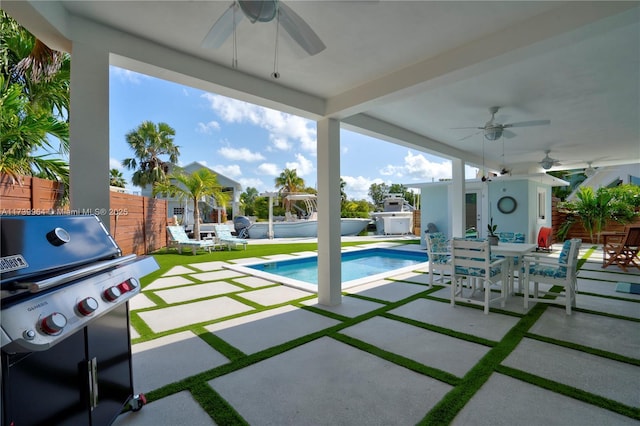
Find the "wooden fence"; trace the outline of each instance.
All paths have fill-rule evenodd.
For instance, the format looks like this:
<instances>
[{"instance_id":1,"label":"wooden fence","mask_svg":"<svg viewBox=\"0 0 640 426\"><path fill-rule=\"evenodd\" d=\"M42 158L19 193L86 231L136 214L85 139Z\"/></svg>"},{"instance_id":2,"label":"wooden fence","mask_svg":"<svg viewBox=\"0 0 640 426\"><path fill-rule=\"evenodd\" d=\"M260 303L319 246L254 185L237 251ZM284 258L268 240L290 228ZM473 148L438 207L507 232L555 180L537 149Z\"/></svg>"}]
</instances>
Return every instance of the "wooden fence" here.
<instances>
[{"instance_id":1,"label":"wooden fence","mask_svg":"<svg viewBox=\"0 0 640 426\"><path fill-rule=\"evenodd\" d=\"M168 205L167 201L123 193L111 192L110 197L110 232L125 255L134 253L140 255L155 251L167 245L166 224L167 226ZM13 182L9 176L0 175L0 214L16 214L20 215L37 214L66 214L70 213L68 206L64 207L60 203L63 188L59 183L38 178L25 176L20 178L20 182Z\"/></svg>"}]
</instances>

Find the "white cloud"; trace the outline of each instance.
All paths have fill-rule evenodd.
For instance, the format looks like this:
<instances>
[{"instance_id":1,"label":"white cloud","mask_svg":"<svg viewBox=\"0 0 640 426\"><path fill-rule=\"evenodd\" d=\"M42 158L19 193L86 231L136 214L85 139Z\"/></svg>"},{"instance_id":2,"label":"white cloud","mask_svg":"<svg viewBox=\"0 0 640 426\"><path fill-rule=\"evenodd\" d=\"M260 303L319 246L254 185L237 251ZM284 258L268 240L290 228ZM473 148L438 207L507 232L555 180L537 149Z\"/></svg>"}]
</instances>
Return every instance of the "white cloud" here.
<instances>
[{"instance_id":1,"label":"white cloud","mask_svg":"<svg viewBox=\"0 0 640 426\"><path fill-rule=\"evenodd\" d=\"M345 191L349 199L354 199L358 200L365 199L371 201L368 195L369 187L374 183L379 184L383 183L383 180L378 178L374 179L366 178L362 176L353 177L351 176L342 176L342 179L346 182Z\"/></svg>"},{"instance_id":2,"label":"white cloud","mask_svg":"<svg viewBox=\"0 0 640 426\"><path fill-rule=\"evenodd\" d=\"M262 163L256 169L257 173L264 175L274 176L278 176L280 173L280 171L277 165L273 163Z\"/></svg>"},{"instance_id":3,"label":"white cloud","mask_svg":"<svg viewBox=\"0 0 640 426\"><path fill-rule=\"evenodd\" d=\"M225 122L234 123L247 123L255 125L268 131L270 140L274 148L280 150L289 150L297 145L303 150L315 156L316 148L316 128L314 122L307 120L303 118L260 106L214 94L206 93L201 96L208 101L211 109L219 115Z\"/></svg>"},{"instance_id":4,"label":"white cloud","mask_svg":"<svg viewBox=\"0 0 640 426\"><path fill-rule=\"evenodd\" d=\"M241 184L243 188L243 190L245 190L249 187L253 187L257 189L258 189L259 193L264 191L264 185L263 181L257 178L242 178L238 180Z\"/></svg>"},{"instance_id":5,"label":"white cloud","mask_svg":"<svg viewBox=\"0 0 640 426\"><path fill-rule=\"evenodd\" d=\"M405 157L403 165L387 165L378 172L384 176L392 176L396 178L409 178L415 180L431 180L436 181L442 178L451 178L452 174L450 161L438 162L431 161L421 154L413 154L409 151Z\"/></svg>"},{"instance_id":6,"label":"white cloud","mask_svg":"<svg viewBox=\"0 0 640 426\"><path fill-rule=\"evenodd\" d=\"M207 134L211 134L214 130L220 130L220 124L216 121L213 120L206 123L200 122L197 123L196 131L199 133Z\"/></svg>"},{"instance_id":7,"label":"white cloud","mask_svg":"<svg viewBox=\"0 0 640 426\"><path fill-rule=\"evenodd\" d=\"M224 157L231 160L237 160L250 162L254 162L263 160L266 158L261 154L252 152L246 148L239 148L223 147L218 150L218 153Z\"/></svg>"},{"instance_id":8,"label":"white cloud","mask_svg":"<svg viewBox=\"0 0 640 426\"><path fill-rule=\"evenodd\" d=\"M212 167L212 169L221 174L227 177L233 178L241 176L242 174L240 167L241 166L235 165L217 165Z\"/></svg>"},{"instance_id":9,"label":"white cloud","mask_svg":"<svg viewBox=\"0 0 640 426\"><path fill-rule=\"evenodd\" d=\"M145 79L150 78L142 74L136 73L136 72L114 66L110 66L110 71L116 77L122 81L131 83L135 84L139 84Z\"/></svg>"},{"instance_id":10,"label":"white cloud","mask_svg":"<svg viewBox=\"0 0 640 426\"><path fill-rule=\"evenodd\" d=\"M122 171L123 167L122 163L118 160L113 158L110 158L109 161L109 168L112 169L116 169Z\"/></svg>"},{"instance_id":11,"label":"white cloud","mask_svg":"<svg viewBox=\"0 0 640 426\"><path fill-rule=\"evenodd\" d=\"M298 176L302 177L309 175L314 171L314 167L312 162L304 157L302 154L299 153L295 155L297 161L291 162L286 162L286 168L291 169L295 169Z\"/></svg>"}]
</instances>

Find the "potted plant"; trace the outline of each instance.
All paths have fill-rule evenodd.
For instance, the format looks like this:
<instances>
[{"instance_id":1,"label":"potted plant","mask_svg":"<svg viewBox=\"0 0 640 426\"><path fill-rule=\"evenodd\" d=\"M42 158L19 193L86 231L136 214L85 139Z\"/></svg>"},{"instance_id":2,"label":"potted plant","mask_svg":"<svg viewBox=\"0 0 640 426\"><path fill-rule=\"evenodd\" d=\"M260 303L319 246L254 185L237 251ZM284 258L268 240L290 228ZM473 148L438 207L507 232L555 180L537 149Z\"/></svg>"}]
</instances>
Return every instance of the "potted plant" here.
<instances>
[{"instance_id":1,"label":"potted plant","mask_svg":"<svg viewBox=\"0 0 640 426\"><path fill-rule=\"evenodd\" d=\"M497 225L493 225L493 219L491 216L490 222L487 226L489 231L488 238L490 245L498 245L499 239L498 235L496 233Z\"/></svg>"}]
</instances>

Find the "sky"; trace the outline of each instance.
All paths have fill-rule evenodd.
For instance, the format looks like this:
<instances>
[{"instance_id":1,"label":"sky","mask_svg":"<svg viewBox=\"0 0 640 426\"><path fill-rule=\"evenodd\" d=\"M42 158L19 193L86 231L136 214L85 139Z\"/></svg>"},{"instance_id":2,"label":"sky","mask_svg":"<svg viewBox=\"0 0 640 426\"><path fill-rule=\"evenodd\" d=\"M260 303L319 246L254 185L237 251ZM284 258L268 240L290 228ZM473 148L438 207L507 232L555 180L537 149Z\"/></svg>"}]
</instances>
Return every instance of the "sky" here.
<instances>
[{"instance_id":1,"label":"sky","mask_svg":"<svg viewBox=\"0 0 640 426\"><path fill-rule=\"evenodd\" d=\"M127 182L127 190L140 191L130 183L132 172L122 166L123 159L133 157L133 152L126 142L125 135L136 128L144 121L165 122L175 130L174 142L180 149L179 165L184 166L196 161L231 179L241 183L243 190L252 186L260 192L276 190L274 180L286 168L295 169L308 187L316 187L316 122L300 117L148 76L112 66L110 70L110 168L121 170ZM405 184L436 181L441 178L451 178L451 165L450 161L418 151L342 129L340 146L341 150L340 175L346 183L345 191L349 199L369 199L368 190L372 183Z\"/></svg>"}]
</instances>

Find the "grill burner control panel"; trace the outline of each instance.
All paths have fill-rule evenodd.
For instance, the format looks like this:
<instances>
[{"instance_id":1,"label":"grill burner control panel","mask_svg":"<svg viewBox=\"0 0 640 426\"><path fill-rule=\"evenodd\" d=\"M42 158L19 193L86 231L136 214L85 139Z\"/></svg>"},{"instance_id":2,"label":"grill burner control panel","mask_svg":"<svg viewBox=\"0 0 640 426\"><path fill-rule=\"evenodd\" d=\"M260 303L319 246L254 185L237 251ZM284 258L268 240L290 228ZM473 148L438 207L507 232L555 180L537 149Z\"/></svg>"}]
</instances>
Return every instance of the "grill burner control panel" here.
<instances>
[{"instance_id":1,"label":"grill burner control panel","mask_svg":"<svg viewBox=\"0 0 640 426\"><path fill-rule=\"evenodd\" d=\"M99 317L125 302L140 292L140 285L138 280L130 275L132 271L116 269L104 272L57 289L55 292L45 293L8 307L2 311L2 349L7 352L26 352L47 350L73 333L84 327L94 319Z\"/></svg>"}]
</instances>

